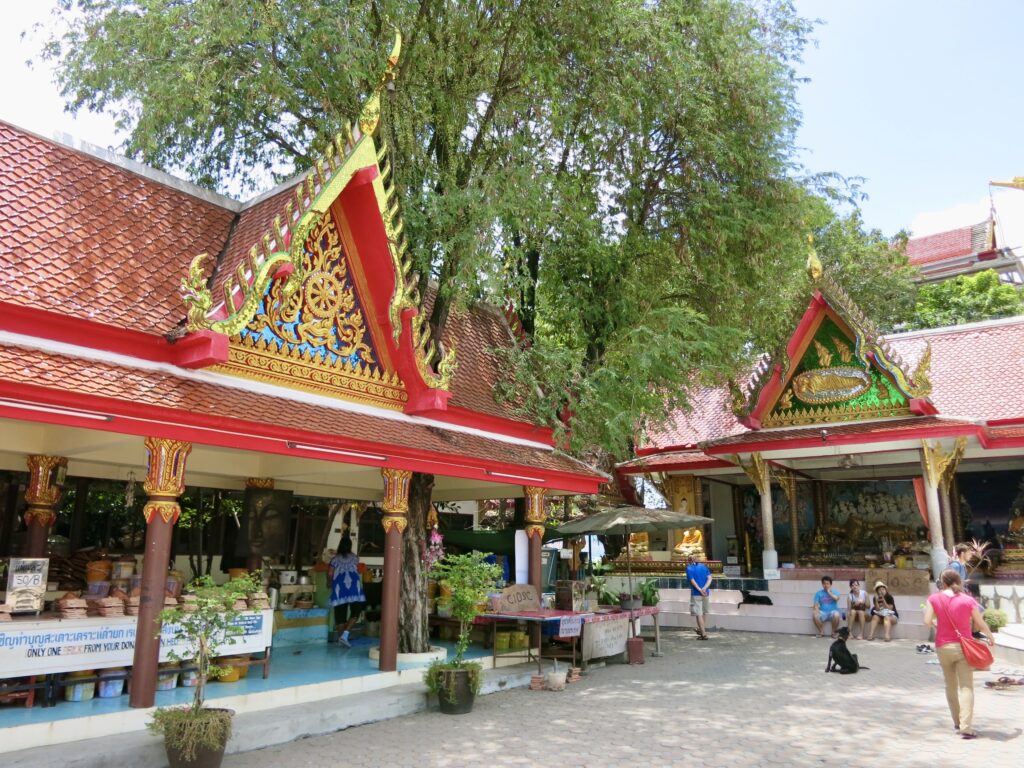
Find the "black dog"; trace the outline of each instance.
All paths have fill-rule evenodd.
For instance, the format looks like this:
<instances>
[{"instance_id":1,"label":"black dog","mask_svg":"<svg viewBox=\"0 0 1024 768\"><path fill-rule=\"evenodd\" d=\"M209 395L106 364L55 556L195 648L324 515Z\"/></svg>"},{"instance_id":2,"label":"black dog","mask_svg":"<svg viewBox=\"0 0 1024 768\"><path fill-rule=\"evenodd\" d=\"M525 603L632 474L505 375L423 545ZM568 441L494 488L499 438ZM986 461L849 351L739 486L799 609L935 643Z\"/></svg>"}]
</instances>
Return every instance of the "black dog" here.
<instances>
[{"instance_id":1,"label":"black dog","mask_svg":"<svg viewBox=\"0 0 1024 768\"><path fill-rule=\"evenodd\" d=\"M753 595L749 590L741 590L743 598L742 603L746 604L767 605L773 605L772 599L767 596Z\"/></svg>"},{"instance_id":2,"label":"black dog","mask_svg":"<svg viewBox=\"0 0 1024 768\"><path fill-rule=\"evenodd\" d=\"M860 665L857 655L850 652L846 643L849 637L849 630L846 626L837 630L838 638L831 644L825 672L837 672L841 674L853 674L862 669L869 669Z\"/></svg>"}]
</instances>

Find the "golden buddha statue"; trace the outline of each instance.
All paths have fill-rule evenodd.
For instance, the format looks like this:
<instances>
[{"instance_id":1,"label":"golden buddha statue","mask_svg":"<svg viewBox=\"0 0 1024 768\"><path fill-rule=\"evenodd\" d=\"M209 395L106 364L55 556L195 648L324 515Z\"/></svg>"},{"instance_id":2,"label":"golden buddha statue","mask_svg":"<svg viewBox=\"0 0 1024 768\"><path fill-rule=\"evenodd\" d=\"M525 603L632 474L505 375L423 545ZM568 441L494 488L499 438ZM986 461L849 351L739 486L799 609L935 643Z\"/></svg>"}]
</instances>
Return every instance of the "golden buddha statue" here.
<instances>
[{"instance_id":1,"label":"golden buddha statue","mask_svg":"<svg viewBox=\"0 0 1024 768\"><path fill-rule=\"evenodd\" d=\"M673 559L685 559L690 555L694 555L700 559L704 559L705 555L703 540L703 531L698 527L694 527L683 530L681 539L677 545L673 548Z\"/></svg>"},{"instance_id":2,"label":"golden buddha statue","mask_svg":"<svg viewBox=\"0 0 1024 768\"><path fill-rule=\"evenodd\" d=\"M627 549L629 559L634 560L647 560L651 559L649 545L649 534L645 532L630 533Z\"/></svg>"},{"instance_id":3,"label":"golden buddha statue","mask_svg":"<svg viewBox=\"0 0 1024 768\"><path fill-rule=\"evenodd\" d=\"M1014 516L1009 522L1006 537L1006 541L1024 547L1024 509L1015 509Z\"/></svg>"}]
</instances>

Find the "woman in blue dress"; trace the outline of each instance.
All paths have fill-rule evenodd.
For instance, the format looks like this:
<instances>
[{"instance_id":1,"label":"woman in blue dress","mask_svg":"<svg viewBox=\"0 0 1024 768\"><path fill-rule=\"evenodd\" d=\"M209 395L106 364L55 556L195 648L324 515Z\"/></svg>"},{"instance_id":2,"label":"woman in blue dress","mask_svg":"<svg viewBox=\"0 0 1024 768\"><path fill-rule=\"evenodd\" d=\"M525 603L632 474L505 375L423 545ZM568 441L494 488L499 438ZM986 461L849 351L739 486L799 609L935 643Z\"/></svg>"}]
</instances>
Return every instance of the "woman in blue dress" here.
<instances>
[{"instance_id":1,"label":"woman in blue dress","mask_svg":"<svg viewBox=\"0 0 1024 768\"><path fill-rule=\"evenodd\" d=\"M352 542L350 536L346 535L341 538L337 554L329 562L329 576L331 584L330 602L334 609L334 615L339 644L350 648L349 631L355 623L364 607L366 600L358 567L358 557L352 551Z\"/></svg>"}]
</instances>

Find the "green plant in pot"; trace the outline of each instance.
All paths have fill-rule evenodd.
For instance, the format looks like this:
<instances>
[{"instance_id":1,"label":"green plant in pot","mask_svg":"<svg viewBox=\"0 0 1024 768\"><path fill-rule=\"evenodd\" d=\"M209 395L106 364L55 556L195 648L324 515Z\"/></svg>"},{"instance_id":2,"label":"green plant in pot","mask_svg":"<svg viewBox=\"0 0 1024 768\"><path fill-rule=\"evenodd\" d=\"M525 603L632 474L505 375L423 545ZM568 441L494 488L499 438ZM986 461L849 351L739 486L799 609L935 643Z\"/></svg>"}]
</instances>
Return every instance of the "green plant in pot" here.
<instances>
[{"instance_id":1,"label":"green plant in pot","mask_svg":"<svg viewBox=\"0 0 1024 768\"><path fill-rule=\"evenodd\" d=\"M984 610L982 617L986 624L992 632L997 632L1008 624L1008 616L1006 612L1000 609L990 607Z\"/></svg>"},{"instance_id":2,"label":"green plant in pot","mask_svg":"<svg viewBox=\"0 0 1024 768\"><path fill-rule=\"evenodd\" d=\"M432 565L430 571L431 577L450 589L451 616L459 620L459 631L455 655L451 660L433 662L427 670L425 682L432 694L437 693L441 711L450 714L462 714L470 711L480 686L481 665L464 659L469 643L472 622L480 612L479 606L486 603L488 595L502 575L500 567L485 561L485 555L478 551L469 554L447 555Z\"/></svg>"},{"instance_id":3,"label":"green plant in pot","mask_svg":"<svg viewBox=\"0 0 1024 768\"><path fill-rule=\"evenodd\" d=\"M162 623L173 625L174 636L180 645L168 655L173 660L195 665L197 678L192 705L182 707L157 708L148 726L152 731L163 735L171 768L194 766L216 768L221 765L225 748L231 733L233 711L204 707L206 686L209 679L229 670L213 665L213 658L223 653L244 630L238 623L241 610L234 609L246 596L260 588L255 576L236 577L222 585L216 585L208 575L192 581L180 605L163 610L159 616Z\"/></svg>"},{"instance_id":4,"label":"green plant in pot","mask_svg":"<svg viewBox=\"0 0 1024 768\"><path fill-rule=\"evenodd\" d=\"M610 590L607 584L607 578L595 575L591 579L591 589L597 593L598 603L601 605L614 605L618 604L618 595Z\"/></svg>"},{"instance_id":5,"label":"green plant in pot","mask_svg":"<svg viewBox=\"0 0 1024 768\"><path fill-rule=\"evenodd\" d=\"M640 586L640 592L643 606L656 606L660 599L660 594L658 584L658 579L652 578L644 581Z\"/></svg>"}]
</instances>

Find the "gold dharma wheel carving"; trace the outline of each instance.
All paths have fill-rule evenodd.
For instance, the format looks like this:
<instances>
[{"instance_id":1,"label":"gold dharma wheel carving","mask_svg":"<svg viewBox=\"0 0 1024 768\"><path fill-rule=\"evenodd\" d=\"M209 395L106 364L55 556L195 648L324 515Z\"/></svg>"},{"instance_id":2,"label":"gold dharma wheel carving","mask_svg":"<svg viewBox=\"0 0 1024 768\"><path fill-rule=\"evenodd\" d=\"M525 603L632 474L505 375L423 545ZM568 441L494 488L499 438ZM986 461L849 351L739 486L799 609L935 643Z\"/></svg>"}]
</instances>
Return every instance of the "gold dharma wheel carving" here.
<instances>
[{"instance_id":1,"label":"gold dharma wheel carving","mask_svg":"<svg viewBox=\"0 0 1024 768\"><path fill-rule=\"evenodd\" d=\"M331 318L337 315L343 296L343 288L331 273L324 271L316 271L308 276L304 286L305 300L305 306L316 318Z\"/></svg>"}]
</instances>

